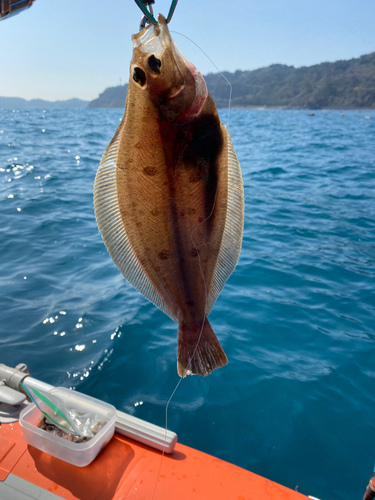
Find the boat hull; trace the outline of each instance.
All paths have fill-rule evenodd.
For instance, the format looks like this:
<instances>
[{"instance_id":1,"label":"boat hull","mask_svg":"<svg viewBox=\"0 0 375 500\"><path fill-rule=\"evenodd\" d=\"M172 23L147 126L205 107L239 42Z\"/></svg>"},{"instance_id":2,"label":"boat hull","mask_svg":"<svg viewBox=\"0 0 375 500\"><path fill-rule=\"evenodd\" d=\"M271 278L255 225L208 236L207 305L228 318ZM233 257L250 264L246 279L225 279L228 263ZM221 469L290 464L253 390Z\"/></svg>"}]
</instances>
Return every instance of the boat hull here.
<instances>
[{"instance_id":1,"label":"boat hull","mask_svg":"<svg viewBox=\"0 0 375 500\"><path fill-rule=\"evenodd\" d=\"M28 488L28 494L35 490L34 498L77 500L151 500L156 486L155 500L190 500L195 498L199 500L272 500L276 499L289 500L304 500L306 496L224 461L181 444L177 443L172 454L162 456L162 453L117 434L93 462L85 468L78 468L25 444L19 423L0 425L0 498L12 499L12 488L20 490L21 486L27 484L36 486ZM40 495L40 489L45 490L46 497Z\"/></svg>"}]
</instances>

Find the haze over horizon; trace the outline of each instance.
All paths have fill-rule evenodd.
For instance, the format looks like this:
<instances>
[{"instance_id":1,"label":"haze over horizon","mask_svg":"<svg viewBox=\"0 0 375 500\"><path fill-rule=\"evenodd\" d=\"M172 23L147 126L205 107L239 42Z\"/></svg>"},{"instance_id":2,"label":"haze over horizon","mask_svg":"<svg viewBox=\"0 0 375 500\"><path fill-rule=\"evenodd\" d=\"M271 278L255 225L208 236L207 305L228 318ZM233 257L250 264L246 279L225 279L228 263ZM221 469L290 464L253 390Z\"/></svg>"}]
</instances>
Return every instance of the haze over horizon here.
<instances>
[{"instance_id":1,"label":"haze over horizon","mask_svg":"<svg viewBox=\"0 0 375 500\"><path fill-rule=\"evenodd\" d=\"M62 100L73 98L94 100L105 88L127 83L132 50L131 35L137 32L141 13L133 0L109 0L105 9L99 0L77 0L72 8L64 8L64 3L36 0L31 9L0 23L0 44L4 49L0 56L1 75L0 84L0 96L29 99ZM295 0L286 0L282 5L275 0L244 2L239 0L206 2L180 0L169 28L189 37L207 53L221 71L251 70L277 63L299 67L357 57L375 51L375 36L373 28L375 13L375 2L364 0L360 6L352 0L333 0L328 4L322 0L311 3L302 3ZM204 54L192 43L176 33L171 34L183 53L204 74L217 71ZM167 14L171 0L156 0L153 11Z\"/></svg>"}]
</instances>

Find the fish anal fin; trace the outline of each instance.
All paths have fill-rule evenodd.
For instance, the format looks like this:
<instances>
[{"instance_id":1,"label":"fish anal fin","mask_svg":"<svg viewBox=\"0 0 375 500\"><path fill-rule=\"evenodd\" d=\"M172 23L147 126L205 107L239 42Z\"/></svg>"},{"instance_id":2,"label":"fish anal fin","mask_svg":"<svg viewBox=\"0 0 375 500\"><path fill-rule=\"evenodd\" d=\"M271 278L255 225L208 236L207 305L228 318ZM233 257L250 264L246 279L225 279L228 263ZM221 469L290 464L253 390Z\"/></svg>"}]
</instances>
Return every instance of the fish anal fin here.
<instances>
[{"instance_id":1,"label":"fish anal fin","mask_svg":"<svg viewBox=\"0 0 375 500\"><path fill-rule=\"evenodd\" d=\"M244 222L244 190L240 165L236 155L228 132L224 125L222 125L226 148L223 153L223 162L226 155L228 171L228 187L227 210L225 225L221 245L211 283L209 287L206 310L206 317L211 311L215 302L226 282L234 270L238 261L240 254L242 241Z\"/></svg>"},{"instance_id":2,"label":"fish anal fin","mask_svg":"<svg viewBox=\"0 0 375 500\"><path fill-rule=\"evenodd\" d=\"M178 374L183 377L190 374L208 375L217 368L224 366L228 363L228 359L207 318L205 318L202 330L202 321L183 322L179 323L178 334L178 347L177 358Z\"/></svg>"}]
</instances>

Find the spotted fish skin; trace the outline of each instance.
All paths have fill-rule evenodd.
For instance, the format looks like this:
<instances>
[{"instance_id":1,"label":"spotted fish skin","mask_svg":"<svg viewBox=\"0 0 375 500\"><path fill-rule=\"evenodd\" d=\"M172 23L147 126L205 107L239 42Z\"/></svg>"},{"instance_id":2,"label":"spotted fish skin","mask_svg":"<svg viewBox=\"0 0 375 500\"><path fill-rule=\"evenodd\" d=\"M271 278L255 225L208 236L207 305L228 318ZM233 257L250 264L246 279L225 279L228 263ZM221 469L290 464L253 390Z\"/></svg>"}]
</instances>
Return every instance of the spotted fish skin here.
<instances>
[{"instance_id":1,"label":"spotted fish skin","mask_svg":"<svg viewBox=\"0 0 375 500\"><path fill-rule=\"evenodd\" d=\"M124 117L103 157L95 180L94 199L96 217L106 246L116 265L132 285L179 324L177 357L178 373L183 377L189 374L209 375L214 369L227 364L227 358L207 318L223 286L235 267L239 257L242 239L244 206L241 170L226 128L220 121L216 107L208 91L202 75L183 57L172 40L164 17L159 15L158 25L149 26L133 37L134 48Z\"/></svg>"}]
</instances>

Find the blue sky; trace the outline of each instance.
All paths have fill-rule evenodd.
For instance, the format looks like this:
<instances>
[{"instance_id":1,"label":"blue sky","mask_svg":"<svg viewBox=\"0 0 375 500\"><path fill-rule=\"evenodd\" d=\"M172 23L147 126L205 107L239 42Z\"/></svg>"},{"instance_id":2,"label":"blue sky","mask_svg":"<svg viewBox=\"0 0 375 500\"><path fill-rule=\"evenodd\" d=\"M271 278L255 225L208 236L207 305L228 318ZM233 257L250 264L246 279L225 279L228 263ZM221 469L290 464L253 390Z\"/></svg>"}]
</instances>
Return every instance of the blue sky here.
<instances>
[{"instance_id":1,"label":"blue sky","mask_svg":"<svg viewBox=\"0 0 375 500\"><path fill-rule=\"evenodd\" d=\"M131 35L139 30L140 12L133 0L77 0L73 1L37 0L28 11L0 23L0 96L9 96L55 100L75 97L91 100L106 88L127 81L132 50ZM206 52L221 70L254 69L276 63L300 66L351 58L375 51L375 0L263 0L179 0L170 28L191 38ZM177 34L172 34L183 53L204 74L216 71L211 62L191 43ZM153 9L166 15L169 9L170 0L157 0Z\"/></svg>"}]
</instances>

